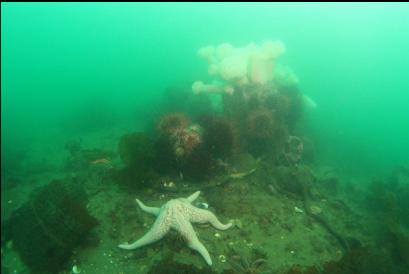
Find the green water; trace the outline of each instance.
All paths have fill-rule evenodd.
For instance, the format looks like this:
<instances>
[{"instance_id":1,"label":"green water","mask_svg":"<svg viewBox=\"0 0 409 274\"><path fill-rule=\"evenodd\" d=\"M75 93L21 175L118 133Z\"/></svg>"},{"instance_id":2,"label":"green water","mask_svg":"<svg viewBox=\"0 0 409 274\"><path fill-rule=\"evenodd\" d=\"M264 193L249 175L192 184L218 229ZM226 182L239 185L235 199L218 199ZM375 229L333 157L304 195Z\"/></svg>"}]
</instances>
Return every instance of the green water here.
<instances>
[{"instance_id":1,"label":"green water","mask_svg":"<svg viewBox=\"0 0 409 274\"><path fill-rule=\"evenodd\" d=\"M318 107L308 113L308 131L316 149L316 166L332 166L344 177L356 176L370 179L387 174L400 166L409 164L409 7L408 3L344 4L287 4L211 3L207 4L93 3L63 3L59 4L1 3L1 105L2 172L19 171L12 163L23 161L17 153L21 150L33 162L52 162L51 168L61 171L59 165L65 158L64 143L71 139L85 138L90 145L94 136L96 146L102 146L115 127L121 124L121 132L147 130L154 128L153 122L160 116L164 91L170 86L181 84L191 85L195 80L208 79L206 62L197 56L197 50L203 46L227 42L239 47L269 39L284 41L287 51L277 62L291 68L300 80L300 91L314 100ZM93 115L88 125L81 114L88 111ZM93 129L91 121L99 121ZM111 146L116 149L116 138Z\"/></svg>"},{"instance_id":2,"label":"green water","mask_svg":"<svg viewBox=\"0 0 409 274\"><path fill-rule=\"evenodd\" d=\"M408 4L403 4L245 4L70 4L9 4L2 5L2 135L5 144L19 140L24 133L24 140L40 133L45 129L55 126L61 116L76 109L85 100L107 100L120 114L138 108L142 113L150 111L150 100L158 98L166 87L180 81L194 81L206 74L205 64L196 55L198 48L207 44L229 42L238 46L266 39L281 39L287 45L287 52L280 61L293 69L301 80L301 90L319 104L313 118L328 161L345 164L346 157L350 168L367 172L383 170L408 161L409 118L409 72Z\"/></svg>"}]
</instances>

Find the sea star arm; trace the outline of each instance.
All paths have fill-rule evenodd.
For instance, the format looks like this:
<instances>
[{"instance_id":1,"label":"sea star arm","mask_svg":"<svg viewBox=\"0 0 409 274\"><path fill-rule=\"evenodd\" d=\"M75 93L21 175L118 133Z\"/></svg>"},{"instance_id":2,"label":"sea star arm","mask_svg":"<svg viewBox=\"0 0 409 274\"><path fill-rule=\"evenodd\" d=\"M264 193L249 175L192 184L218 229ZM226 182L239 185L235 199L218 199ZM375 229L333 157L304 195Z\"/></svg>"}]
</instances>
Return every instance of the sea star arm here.
<instances>
[{"instance_id":1,"label":"sea star arm","mask_svg":"<svg viewBox=\"0 0 409 274\"><path fill-rule=\"evenodd\" d=\"M190 222L184 219L179 220L178 225L178 226L174 228L185 238L190 248L197 251L204 259L208 265L212 265L212 261L210 256L206 248L199 240Z\"/></svg>"},{"instance_id":2,"label":"sea star arm","mask_svg":"<svg viewBox=\"0 0 409 274\"><path fill-rule=\"evenodd\" d=\"M191 195L187 198L188 202L191 203L200 195L200 191L197 191Z\"/></svg>"},{"instance_id":3,"label":"sea star arm","mask_svg":"<svg viewBox=\"0 0 409 274\"><path fill-rule=\"evenodd\" d=\"M120 248L130 250L138 248L149 244L157 241L164 237L167 232L169 231L170 227L166 225L162 218L159 218L162 216L159 216L152 227L143 237L131 244L122 244L118 246Z\"/></svg>"},{"instance_id":4,"label":"sea star arm","mask_svg":"<svg viewBox=\"0 0 409 274\"><path fill-rule=\"evenodd\" d=\"M220 222L217 218L211 211L201 209L197 209L201 212L200 213L197 217L192 220L194 222L205 223L209 222L211 225L217 229L221 230L225 230L231 227L232 225L232 223L224 224Z\"/></svg>"},{"instance_id":5,"label":"sea star arm","mask_svg":"<svg viewBox=\"0 0 409 274\"><path fill-rule=\"evenodd\" d=\"M160 211L160 208L155 207L151 207L147 206L144 204L138 199L136 199L136 201L141 209L146 212L152 214L156 216L158 216Z\"/></svg>"}]
</instances>

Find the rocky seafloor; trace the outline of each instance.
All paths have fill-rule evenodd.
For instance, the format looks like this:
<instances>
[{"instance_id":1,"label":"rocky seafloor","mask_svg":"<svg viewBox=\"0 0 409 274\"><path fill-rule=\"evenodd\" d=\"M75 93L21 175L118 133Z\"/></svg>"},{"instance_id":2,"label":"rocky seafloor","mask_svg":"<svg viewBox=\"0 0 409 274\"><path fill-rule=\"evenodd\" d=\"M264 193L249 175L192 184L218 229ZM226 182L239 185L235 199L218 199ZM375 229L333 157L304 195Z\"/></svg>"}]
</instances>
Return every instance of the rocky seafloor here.
<instances>
[{"instance_id":1,"label":"rocky seafloor","mask_svg":"<svg viewBox=\"0 0 409 274\"><path fill-rule=\"evenodd\" d=\"M371 180L363 178L352 179L344 177L333 168L314 165L272 166L268 163L243 154L233 166L234 173L218 176L200 183L178 176L164 176L151 185L147 182L132 188L118 183L112 173L119 157L113 153L109 163L93 164L88 161L77 163L81 167L67 173L66 164L73 161L69 156L60 162L65 166L52 174L48 169L2 178L2 223L30 197L29 192L49 183L49 178L58 178L67 186L81 186L87 194L86 208L90 214L98 220L98 225L90 231L72 251L71 255L61 266L59 273L290 273L373 273L374 269L383 273L404 273L408 268L408 218L401 212L408 195L408 169L403 167L386 179ZM127 251L116 247L121 243L136 240L149 230L155 219L138 208L134 198L138 198L150 206L160 206L170 199L188 196L197 190L201 190L201 196L193 203L199 207L206 206L224 223L231 221L235 226L225 231L219 231L209 225L193 225L198 237L207 248L214 263L210 268L198 253L188 248L185 241L173 230L160 241L136 250ZM2 273L30 273L13 246L13 241L2 235ZM100 158L105 155L102 149L96 149L90 158ZM384 186L393 180L394 188Z\"/></svg>"}]
</instances>

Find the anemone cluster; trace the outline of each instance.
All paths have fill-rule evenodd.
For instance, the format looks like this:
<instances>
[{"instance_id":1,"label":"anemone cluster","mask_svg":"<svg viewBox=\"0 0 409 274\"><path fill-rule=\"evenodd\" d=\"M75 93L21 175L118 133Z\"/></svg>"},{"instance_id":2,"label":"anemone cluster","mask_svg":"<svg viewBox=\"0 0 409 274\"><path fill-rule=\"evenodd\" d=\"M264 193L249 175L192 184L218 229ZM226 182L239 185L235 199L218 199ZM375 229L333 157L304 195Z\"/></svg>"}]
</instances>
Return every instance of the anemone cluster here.
<instances>
[{"instance_id":1,"label":"anemone cluster","mask_svg":"<svg viewBox=\"0 0 409 274\"><path fill-rule=\"evenodd\" d=\"M206 92L212 92L233 94L236 88L248 84L265 84L272 80L275 63L276 59L285 52L285 45L280 41L273 41L269 40L259 44L251 43L244 47L238 48L234 48L231 44L223 43L216 47L212 46L207 46L200 49L198 53L200 57L206 60L209 65L208 71L210 75L219 79L220 83L205 84L201 81L197 81L193 84L192 88L195 93Z\"/></svg>"},{"instance_id":2,"label":"anemone cluster","mask_svg":"<svg viewBox=\"0 0 409 274\"><path fill-rule=\"evenodd\" d=\"M268 40L258 44L251 43L243 47L235 47L227 43L216 46L207 46L199 49L199 56L209 63L208 71L213 80L209 85L199 81L194 82L189 95L184 88L174 88L165 93L162 113L157 119L154 132L151 137L153 152L148 155L154 155L155 170L165 176L178 174L194 178L208 178L229 170L235 157L246 153L256 157L266 157L287 165L295 165L303 160L303 138L297 128L302 121L305 105L309 102L300 91L298 78L290 69L277 63L278 58L285 52L284 42ZM220 109L211 108L210 102L217 97L220 104ZM198 107L196 97L207 106L202 106L202 111L197 111ZM151 147L143 144L139 147Z\"/></svg>"},{"instance_id":3,"label":"anemone cluster","mask_svg":"<svg viewBox=\"0 0 409 274\"><path fill-rule=\"evenodd\" d=\"M169 139L169 141L174 151L175 156L178 158L184 157L190 155L202 142L202 128L197 124L191 124L190 120L185 114L181 113L171 113L173 114L166 115L161 118L158 125L158 129L161 135Z\"/></svg>"}]
</instances>

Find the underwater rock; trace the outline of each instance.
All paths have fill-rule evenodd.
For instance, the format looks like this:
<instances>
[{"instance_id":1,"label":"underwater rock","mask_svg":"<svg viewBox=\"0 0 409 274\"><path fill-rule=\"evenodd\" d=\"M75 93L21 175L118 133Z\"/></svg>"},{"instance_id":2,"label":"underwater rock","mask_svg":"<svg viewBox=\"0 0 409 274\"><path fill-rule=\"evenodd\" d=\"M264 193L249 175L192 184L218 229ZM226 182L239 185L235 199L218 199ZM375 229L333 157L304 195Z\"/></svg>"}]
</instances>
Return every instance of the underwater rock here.
<instances>
[{"instance_id":1,"label":"underwater rock","mask_svg":"<svg viewBox=\"0 0 409 274\"><path fill-rule=\"evenodd\" d=\"M337 262L330 262L324 265L324 273L342 274L357 273L369 273L381 273L385 274L400 273L404 273L400 267L395 265L388 254L383 250L379 250L375 248L371 247L363 247L352 250L344 256L343 256L341 260Z\"/></svg>"},{"instance_id":2,"label":"underwater rock","mask_svg":"<svg viewBox=\"0 0 409 274\"><path fill-rule=\"evenodd\" d=\"M304 136L303 141L303 163L307 163L310 164L315 162L316 158L316 150L314 142L309 138L305 138Z\"/></svg>"},{"instance_id":3,"label":"underwater rock","mask_svg":"<svg viewBox=\"0 0 409 274\"><path fill-rule=\"evenodd\" d=\"M179 131L181 131L187 128L191 122L190 121L186 114L179 112L175 113L173 113L162 116L158 123L157 127L158 131L161 135L169 136L174 134Z\"/></svg>"},{"instance_id":4,"label":"underwater rock","mask_svg":"<svg viewBox=\"0 0 409 274\"><path fill-rule=\"evenodd\" d=\"M181 113L174 113L163 116L158 123L158 130L161 137L165 138L173 150L174 157L181 161L185 159L191 155L193 151L199 147L203 142L203 130L201 126L197 124L192 124L189 119L185 114Z\"/></svg>"},{"instance_id":5,"label":"underwater rock","mask_svg":"<svg viewBox=\"0 0 409 274\"><path fill-rule=\"evenodd\" d=\"M231 165L234 170L236 170L236 172L245 172L250 170L256 168L258 164L258 160L254 158L251 154L247 153L241 153L236 157L234 158L232 163Z\"/></svg>"},{"instance_id":6,"label":"underwater rock","mask_svg":"<svg viewBox=\"0 0 409 274\"><path fill-rule=\"evenodd\" d=\"M302 170L294 169L290 167L280 166L274 169L274 174L279 190L298 198L304 198L304 188L312 183L311 182L307 175L304 179Z\"/></svg>"},{"instance_id":7,"label":"underwater rock","mask_svg":"<svg viewBox=\"0 0 409 274\"><path fill-rule=\"evenodd\" d=\"M206 115L199 118L199 123L203 128L203 141L206 147L211 153L213 157L225 159L231 156L233 153L237 144L237 133L233 125L230 121L223 117L216 116L212 116Z\"/></svg>"},{"instance_id":8,"label":"underwater rock","mask_svg":"<svg viewBox=\"0 0 409 274\"><path fill-rule=\"evenodd\" d=\"M302 267L298 265L294 265L292 268L285 272L285 274L318 274L322 273L341 274L371 274L375 273L390 274L408 273L406 268L395 264L388 253L384 250L379 249L371 246L366 247L356 247L344 255L340 260L328 262L321 266Z\"/></svg>"},{"instance_id":9,"label":"underwater rock","mask_svg":"<svg viewBox=\"0 0 409 274\"><path fill-rule=\"evenodd\" d=\"M168 137L166 136L159 136L159 138L155 141L154 145L155 153L155 157L154 170L163 175L172 175L176 176L179 171L178 163L176 158L174 154L174 149Z\"/></svg>"},{"instance_id":10,"label":"underwater rock","mask_svg":"<svg viewBox=\"0 0 409 274\"><path fill-rule=\"evenodd\" d=\"M13 247L19 254L23 262L35 273L57 273L63 266L65 262L69 259L73 249L80 245L84 240L91 229L97 225L98 221L88 213L86 206L87 197L83 189L72 186L68 187L62 182L58 181L54 181L43 187L31 196L28 201L15 211L7 221L4 227L7 240L13 240Z\"/></svg>"},{"instance_id":11,"label":"underwater rock","mask_svg":"<svg viewBox=\"0 0 409 274\"><path fill-rule=\"evenodd\" d=\"M170 140L174 148L174 153L177 158L181 159L189 157L195 150L203 144L203 129L197 124L193 124L188 127L182 130L176 132L170 136Z\"/></svg>"},{"instance_id":12,"label":"underwater rock","mask_svg":"<svg viewBox=\"0 0 409 274\"><path fill-rule=\"evenodd\" d=\"M217 272L212 271L210 268L200 269L190 264L182 264L177 262L172 259L172 256L168 256L168 257L157 264L156 264L149 270L148 274L213 274Z\"/></svg>"},{"instance_id":13,"label":"underwater rock","mask_svg":"<svg viewBox=\"0 0 409 274\"><path fill-rule=\"evenodd\" d=\"M122 136L118 145L118 150L121 160L124 162L125 166L118 170L113 171L113 176L116 181L130 189L134 189L150 185L158 181L159 176L155 170L155 160L157 155L155 145L146 134L140 132L126 134Z\"/></svg>"},{"instance_id":14,"label":"underwater rock","mask_svg":"<svg viewBox=\"0 0 409 274\"><path fill-rule=\"evenodd\" d=\"M288 90L281 90L267 99L265 104L267 108L274 110L277 114L283 121L289 129L291 131L293 131L302 117L304 113L304 105L302 93L297 89L292 89Z\"/></svg>"},{"instance_id":15,"label":"underwater rock","mask_svg":"<svg viewBox=\"0 0 409 274\"><path fill-rule=\"evenodd\" d=\"M407 223L408 219L407 206L406 208L408 196L405 196L405 188L407 192L408 186L395 181L392 176L387 182L380 179L373 180L368 187L366 197L364 197L364 203L374 216L376 220L376 226L372 227L378 249L384 250L387 254L388 263L394 266L395 271L390 273L407 273L409 270L409 235ZM399 272L395 269L405 268L407 272Z\"/></svg>"},{"instance_id":16,"label":"underwater rock","mask_svg":"<svg viewBox=\"0 0 409 274\"><path fill-rule=\"evenodd\" d=\"M398 264L405 264L409 269L409 231L405 230L398 226L394 227L390 227L386 233L383 237L384 246L388 248L393 257Z\"/></svg>"},{"instance_id":17,"label":"underwater rock","mask_svg":"<svg viewBox=\"0 0 409 274\"><path fill-rule=\"evenodd\" d=\"M203 180L211 178L217 171L217 165L215 160L212 156L210 152L202 145L196 149L185 159L181 162L181 166L180 168L186 178L189 178L199 180Z\"/></svg>"},{"instance_id":18,"label":"underwater rock","mask_svg":"<svg viewBox=\"0 0 409 274\"><path fill-rule=\"evenodd\" d=\"M393 226L396 224L401 224L409 230L409 215L407 210L409 207L409 185L406 183L409 182L409 175L400 171L402 170L397 170L397 172L391 175L391 177L386 180L378 179L374 179L370 184L365 197L364 195L364 202L367 208L372 211L376 216L380 216L384 222L389 222Z\"/></svg>"},{"instance_id":19,"label":"underwater rock","mask_svg":"<svg viewBox=\"0 0 409 274\"><path fill-rule=\"evenodd\" d=\"M282 122L280 118L272 111L266 108L259 108L249 113L246 122L246 133L245 133L248 149L249 152L256 156L260 156L269 153L276 153L283 150L284 145L288 135L286 127Z\"/></svg>"},{"instance_id":20,"label":"underwater rock","mask_svg":"<svg viewBox=\"0 0 409 274\"><path fill-rule=\"evenodd\" d=\"M267 255L265 251L261 249L257 248L245 249L245 250L235 247L231 247L228 256L229 260L228 261L232 268L223 272L223 274L247 273L251 274L264 273L272 273L270 269L268 269L267 260Z\"/></svg>"},{"instance_id":21,"label":"underwater rock","mask_svg":"<svg viewBox=\"0 0 409 274\"><path fill-rule=\"evenodd\" d=\"M304 143L302 139L300 137L292 135L289 135L286 140L283 152L283 154L286 164L290 165L294 165L298 164L301 160L303 156L304 148Z\"/></svg>"},{"instance_id":22,"label":"underwater rock","mask_svg":"<svg viewBox=\"0 0 409 274\"><path fill-rule=\"evenodd\" d=\"M117 170L113 170L111 174L112 178L122 186L131 191L135 191L141 188L157 186L160 181L160 177L153 168L134 168L131 166L127 166Z\"/></svg>"},{"instance_id":23,"label":"underwater rock","mask_svg":"<svg viewBox=\"0 0 409 274\"><path fill-rule=\"evenodd\" d=\"M144 167L151 166L154 159L154 147L152 142L146 134L140 132L136 132L123 135L120 140L118 148L119 155L121 159L127 166L138 167Z\"/></svg>"},{"instance_id":24,"label":"underwater rock","mask_svg":"<svg viewBox=\"0 0 409 274\"><path fill-rule=\"evenodd\" d=\"M246 125L242 122L245 121L249 111L250 110L247 99L245 96L245 88L240 86L233 95L229 96L224 96L223 98L224 112L224 116L233 121L239 128L240 132L244 131Z\"/></svg>"},{"instance_id":25,"label":"underwater rock","mask_svg":"<svg viewBox=\"0 0 409 274\"><path fill-rule=\"evenodd\" d=\"M217 156L221 158L230 154L233 151L234 135L232 128L228 122L218 118L209 117L200 119L200 124L191 123L187 116L181 113L176 113L163 116L158 125L158 129L160 134L159 138L156 142L157 152L156 158L161 164L156 164L160 172L165 173L173 172L175 174L181 174L189 178L202 180L213 176L221 168L216 159Z\"/></svg>"}]
</instances>

